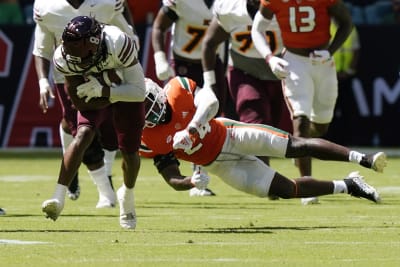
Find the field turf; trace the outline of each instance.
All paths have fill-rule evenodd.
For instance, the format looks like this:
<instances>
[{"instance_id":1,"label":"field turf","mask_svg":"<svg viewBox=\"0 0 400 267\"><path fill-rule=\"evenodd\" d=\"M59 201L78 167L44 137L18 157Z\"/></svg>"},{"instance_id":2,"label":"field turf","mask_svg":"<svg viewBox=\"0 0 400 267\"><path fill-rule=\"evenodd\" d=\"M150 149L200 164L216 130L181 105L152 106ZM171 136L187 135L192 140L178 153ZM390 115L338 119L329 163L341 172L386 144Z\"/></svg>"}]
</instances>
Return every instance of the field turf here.
<instances>
[{"instance_id":1,"label":"field turf","mask_svg":"<svg viewBox=\"0 0 400 267\"><path fill-rule=\"evenodd\" d=\"M138 221L136 231L122 230L118 222L118 207L111 209L96 209L97 193L94 185L88 176L84 165L80 169L81 197L76 201L67 199L64 211L56 222L46 219L41 210L41 203L52 196L57 177L60 160L60 152L10 153L3 151L0 155L0 207L6 209L7 214L0 217L0 266L39 266L43 267L76 266L116 267L121 266L242 266L364 266L400 266L400 158L389 158L389 165L382 175L350 163L314 161L314 177L321 179L341 179L353 170L360 170L370 184L376 187L381 194L382 203L378 205L366 200L352 197L344 194L321 197L318 205L302 206L299 199L274 201L254 197L232 189L213 175L209 187L218 195L214 197L189 197L188 192L176 192L166 184L153 166L152 161L143 160L139 178L135 189L136 207ZM271 165L281 173L291 177L299 176L291 160L272 159ZM119 156L113 167L115 187L122 183L120 166L121 162ZM190 174L190 164L182 163L183 173Z\"/></svg>"}]
</instances>

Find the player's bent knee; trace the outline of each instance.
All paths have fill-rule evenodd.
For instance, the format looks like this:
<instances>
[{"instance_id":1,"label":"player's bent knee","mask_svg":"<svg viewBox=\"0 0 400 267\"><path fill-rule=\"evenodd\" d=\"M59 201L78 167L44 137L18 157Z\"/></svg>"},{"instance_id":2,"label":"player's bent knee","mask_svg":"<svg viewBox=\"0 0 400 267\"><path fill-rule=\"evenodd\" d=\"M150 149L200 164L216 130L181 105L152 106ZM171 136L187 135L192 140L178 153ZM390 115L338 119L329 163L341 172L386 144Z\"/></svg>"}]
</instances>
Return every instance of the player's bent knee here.
<instances>
[{"instance_id":1,"label":"player's bent knee","mask_svg":"<svg viewBox=\"0 0 400 267\"><path fill-rule=\"evenodd\" d=\"M100 143L97 139L98 138L95 138L90 145L86 150L84 154L82 162L86 165L90 165L97 164L101 162L103 162L104 156L104 152Z\"/></svg>"},{"instance_id":2,"label":"player's bent knee","mask_svg":"<svg viewBox=\"0 0 400 267\"><path fill-rule=\"evenodd\" d=\"M283 176L278 173L276 173L274 178L272 182L271 181L271 186L269 192L270 196L271 195L277 196L283 199L286 199L295 198L298 190L296 182Z\"/></svg>"}]
</instances>

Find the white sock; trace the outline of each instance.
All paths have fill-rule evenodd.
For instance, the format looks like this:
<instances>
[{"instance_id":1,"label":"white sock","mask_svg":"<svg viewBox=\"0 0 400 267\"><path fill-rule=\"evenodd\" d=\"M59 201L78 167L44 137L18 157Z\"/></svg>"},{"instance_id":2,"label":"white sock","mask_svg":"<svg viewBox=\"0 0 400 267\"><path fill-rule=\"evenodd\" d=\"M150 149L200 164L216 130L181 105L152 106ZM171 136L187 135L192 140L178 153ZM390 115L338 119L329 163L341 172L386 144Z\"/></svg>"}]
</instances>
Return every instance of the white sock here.
<instances>
[{"instance_id":1,"label":"white sock","mask_svg":"<svg viewBox=\"0 0 400 267\"><path fill-rule=\"evenodd\" d=\"M348 190L346 185L344 181L342 180L335 180L333 181L334 185L334 189L333 194L344 193L348 193Z\"/></svg>"},{"instance_id":2,"label":"white sock","mask_svg":"<svg viewBox=\"0 0 400 267\"><path fill-rule=\"evenodd\" d=\"M66 192L68 187L64 185L57 183L56 186L53 196L53 198L59 200L60 203L64 203Z\"/></svg>"},{"instance_id":3,"label":"white sock","mask_svg":"<svg viewBox=\"0 0 400 267\"><path fill-rule=\"evenodd\" d=\"M359 153L361 152L354 151L350 151L349 156L349 161L351 162L360 163L360 162L365 154Z\"/></svg>"},{"instance_id":4,"label":"white sock","mask_svg":"<svg viewBox=\"0 0 400 267\"><path fill-rule=\"evenodd\" d=\"M106 174L106 170L104 165L102 167L96 170L91 170L93 171L88 170L89 175L92 179L95 184L96 184L99 194L99 196L104 196L111 200L114 199L114 192L112 188L109 180Z\"/></svg>"},{"instance_id":5,"label":"white sock","mask_svg":"<svg viewBox=\"0 0 400 267\"><path fill-rule=\"evenodd\" d=\"M134 188L127 188L125 184L123 182L122 187L124 191L125 196L126 195L130 193L131 192L133 192Z\"/></svg>"},{"instance_id":6,"label":"white sock","mask_svg":"<svg viewBox=\"0 0 400 267\"><path fill-rule=\"evenodd\" d=\"M64 153L66 149L70 144L73 140L73 136L70 134L64 131L64 129L62 127L61 122L59 125L59 133L62 147L63 153Z\"/></svg>"},{"instance_id":7,"label":"white sock","mask_svg":"<svg viewBox=\"0 0 400 267\"><path fill-rule=\"evenodd\" d=\"M112 151L111 151L104 149L103 148L104 154L104 162L106 170L107 177L108 176L112 176L112 166L114 162L116 154L116 150Z\"/></svg>"}]
</instances>

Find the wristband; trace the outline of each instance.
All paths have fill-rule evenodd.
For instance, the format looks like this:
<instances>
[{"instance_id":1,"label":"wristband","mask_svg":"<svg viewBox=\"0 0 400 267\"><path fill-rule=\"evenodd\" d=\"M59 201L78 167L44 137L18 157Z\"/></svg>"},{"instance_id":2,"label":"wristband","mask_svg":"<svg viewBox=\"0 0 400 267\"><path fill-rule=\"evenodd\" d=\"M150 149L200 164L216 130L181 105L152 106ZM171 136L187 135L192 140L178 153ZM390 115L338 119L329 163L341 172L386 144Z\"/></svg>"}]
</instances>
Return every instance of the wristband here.
<instances>
[{"instance_id":1,"label":"wristband","mask_svg":"<svg viewBox=\"0 0 400 267\"><path fill-rule=\"evenodd\" d=\"M154 59L156 64L159 63L163 63L168 64L168 63L165 52L163 51L158 51L154 53Z\"/></svg>"},{"instance_id":2,"label":"wristband","mask_svg":"<svg viewBox=\"0 0 400 267\"><path fill-rule=\"evenodd\" d=\"M210 86L214 84L216 84L215 72L212 70L207 71L203 72L203 80L204 82L203 87Z\"/></svg>"},{"instance_id":3,"label":"wristband","mask_svg":"<svg viewBox=\"0 0 400 267\"><path fill-rule=\"evenodd\" d=\"M49 87L51 87L49 83L48 78L43 77L45 78L39 78L39 83L40 93L47 93Z\"/></svg>"}]
</instances>

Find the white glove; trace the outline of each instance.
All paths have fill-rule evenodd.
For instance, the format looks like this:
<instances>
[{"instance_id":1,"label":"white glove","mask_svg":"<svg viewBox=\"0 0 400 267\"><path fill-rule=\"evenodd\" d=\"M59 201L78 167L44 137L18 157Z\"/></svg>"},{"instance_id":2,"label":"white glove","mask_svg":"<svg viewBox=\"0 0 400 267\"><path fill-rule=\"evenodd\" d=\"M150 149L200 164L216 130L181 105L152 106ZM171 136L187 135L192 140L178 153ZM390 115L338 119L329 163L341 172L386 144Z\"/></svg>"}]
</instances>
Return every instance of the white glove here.
<instances>
[{"instance_id":1,"label":"white glove","mask_svg":"<svg viewBox=\"0 0 400 267\"><path fill-rule=\"evenodd\" d=\"M207 173L200 171L195 171L192 176L191 178L191 182L197 189L202 190L206 189L208 185L210 178L207 174Z\"/></svg>"},{"instance_id":2,"label":"white glove","mask_svg":"<svg viewBox=\"0 0 400 267\"><path fill-rule=\"evenodd\" d=\"M158 51L154 53L154 58L156 70L156 74L158 79L163 81L169 79L167 78L171 77L175 76L175 73L173 69L167 61L165 53L162 51Z\"/></svg>"},{"instance_id":3,"label":"white glove","mask_svg":"<svg viewBox=\"0 0 400 267\"><path fill-rule=\"evenodd\" d=\"M194 134L197 132L200 138L203 139L208 132L211 132L211 128L208 122L204 125L198 125L194 123L189 123L188 127L187 128L189 131L189 133Z\"/></svg>"},{"instance_id":4,"label":"white glove","mask_svg":"<svg viewBox=\"0 0 400 267\"><path fill-rule=\"evenodd\" d=\"M285 68L290 64L287 61L281 58L274 56L267 56L267 60L266 60L275 76L280 79L284 79L289 75L289 71Z\"/></svg>"},{"instance_id":5,"label":"white glove","mask_svg":"<svg viewBox=\"0 0 400 267\"><path fill-rule=\"evenodd\" d=\"M39 81L40 94L50 94L48 95L52 98L54 98L54 95L51 87L47 78L41 78Z\"/></svg>"},{"instance_id":6,"label":"white glove","mask_svg":"<svg viewBox=\"0 0 400 267\"><path fill-rule=\"evenodd\" d=\"M95 97L101 97L102 95L102 91L103 87L98 80L94 77L90 75L88 77L89 81L78 86L77 87L77 93L78 97L82 98L86 97L85 101L86 103L90 101L90 99L94 98Z\"/></svg>"},{"instance_id":7,"label":"white glove","mask_svg":"<svg viewBox=\"0 0 400 267\"><path fill-rule=\"evenodd\" d=\"M329 51L327 50L313 50L315 51L311 52L309 56L312 64L315 65L322 64L327 62L331 59L331 55Z\"/></svg>"},{"instance_id":8,"label":"white glove","mask_svg":"<svg viewBox=\"0 0 400 267\"><path fill-rule=\"evenodd\" d=\"M182 149L186 152L188 152L192 147L193 143L190 136L190 134L187 129L176 132L173 138L173 149Z\"/></svg>"},{"instance_id":9,"label":"white glove","mask_svg":"<svg viewBox=\"0 0 400 267\"><path fill-rule=\"evenodd\" d=\"M44 113L47 113L48 107L48 97L53 98L54 98L52 87L51 87L47 78L41 78L39 80L40 96L39 105Z\"/></svg>"}]
</instances>

